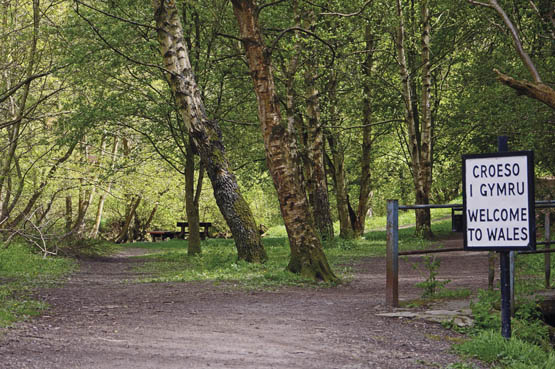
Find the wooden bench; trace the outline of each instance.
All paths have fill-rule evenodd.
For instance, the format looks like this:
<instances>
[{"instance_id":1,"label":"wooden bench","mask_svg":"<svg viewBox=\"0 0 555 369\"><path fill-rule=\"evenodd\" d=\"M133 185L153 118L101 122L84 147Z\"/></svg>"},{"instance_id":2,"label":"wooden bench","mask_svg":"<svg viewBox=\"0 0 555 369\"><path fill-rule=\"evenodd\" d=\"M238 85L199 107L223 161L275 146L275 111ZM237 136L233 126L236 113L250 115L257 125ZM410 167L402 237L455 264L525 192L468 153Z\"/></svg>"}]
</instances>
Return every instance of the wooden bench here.
<instances>
[{"instance_id":1,"label":"wooden bench","mask_svg":"<svg viewBox=\"0 0 555 369\"><path fill-rule=\"evenodd\" d=\"M200 236L202 240L206 239L209 235L209 229L212 225L212 223L208 222L200 222L199 225L202 230L200 232ZM177 227L180 227L181 231L179 233L179 237L184 239L186 234L187 235L190 233L185 229L189 227L189 223L187 222L177 222Z\"/></svg>"}]
</instances>

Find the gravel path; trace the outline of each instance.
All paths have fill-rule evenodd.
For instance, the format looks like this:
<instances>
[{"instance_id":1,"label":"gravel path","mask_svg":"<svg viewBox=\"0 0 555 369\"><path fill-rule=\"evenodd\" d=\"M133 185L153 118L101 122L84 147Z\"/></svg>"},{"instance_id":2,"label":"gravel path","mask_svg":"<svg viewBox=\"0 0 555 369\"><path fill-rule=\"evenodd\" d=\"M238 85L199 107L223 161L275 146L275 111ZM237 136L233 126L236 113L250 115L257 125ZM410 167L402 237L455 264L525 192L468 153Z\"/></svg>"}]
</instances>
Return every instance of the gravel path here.
<instances>
[{"instance_id":1,"label":"gravel path","mask_svg":"<svg viewBox=\"0 0 555 369\"><path fill-rule=\"evenodd\" d=\"M170 283L140 284L132 281L137 277L133 268L144 260L128 257L141 251L131 251L117 257L82 262L80 270L61 287L38 292L39 298L50 304L51 309L41 317L0 331L0 368L292 368L442 368L461 359L450 353L450 345L461 337L444 329L438 324L414 320L380 317L375 314L392 311L384 306L385 264L383 258L368 258L354 265L354 281L334 288L286 288L275 291L246 291L209 283ZM487 255L457 253L440 255L441 261L440 277L452 279L450 287L487 288ZM413 284L423 278L409 265L419 259L412 257L400 263L400 296L402 300L417 297L420 292Z\"/></svg>"}]
</instances>

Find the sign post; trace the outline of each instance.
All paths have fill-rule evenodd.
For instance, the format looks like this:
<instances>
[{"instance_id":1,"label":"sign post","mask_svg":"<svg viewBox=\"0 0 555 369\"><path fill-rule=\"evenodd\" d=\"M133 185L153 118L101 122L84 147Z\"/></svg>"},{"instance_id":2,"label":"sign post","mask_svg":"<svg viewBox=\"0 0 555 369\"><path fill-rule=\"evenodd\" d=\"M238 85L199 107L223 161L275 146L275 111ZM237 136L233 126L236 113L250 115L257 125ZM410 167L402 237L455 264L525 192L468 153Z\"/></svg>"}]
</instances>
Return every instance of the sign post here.
<instances>
[{"instance_id":1,"label":"sign post","mask_svg":"<svg viewBox=\"0 0 555 369\"><path fill-rule=\"evenodd\" d=\"M463 198L464 224L464 248L468 251L496 251L500 253L502 335L506 338L511 337L510 259L509 252L516 250L535 250L535 225L533 153L528 151L514 152L507 152L506 138L500 138L499 143L500 153L467 155L463 155Z\"/></svg>"}]
</instances>

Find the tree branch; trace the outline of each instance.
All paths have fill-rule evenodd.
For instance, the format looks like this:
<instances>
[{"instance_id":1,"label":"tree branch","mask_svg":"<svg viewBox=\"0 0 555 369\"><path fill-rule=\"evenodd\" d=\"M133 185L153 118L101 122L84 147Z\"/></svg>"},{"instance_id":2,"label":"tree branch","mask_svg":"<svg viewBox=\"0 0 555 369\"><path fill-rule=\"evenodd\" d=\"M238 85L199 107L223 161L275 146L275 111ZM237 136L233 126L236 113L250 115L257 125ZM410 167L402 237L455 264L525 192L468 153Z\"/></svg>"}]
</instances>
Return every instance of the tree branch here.
<instances>
[{"instance_id":1,"label":"tree branch","mask_svg":"<svg viewBox=\"0 0 555 369\"><path fill-rule=\"evenodd\" d=\"M494 71L498 76L498 80L502 83L516 90L517 94L522 94L540 101L551 107L553 109L555 109L555 90L548 86L542 83L533 83L526 81L517 80L494 69Z\"/></svg>"},{"instance_id":2,"label":"tree branch","mask_svg":"<svg viewBox=\"0 0 555 369\"><path fill-rule=\"evenodd\" d=\"M364 10L373 0L367 0L362 6L359 11L352 13L346 13L348 14L335 12L327 13L321 13L320 15L338 16L343 17L351 17L360 15Z\"/></svg>"},{"instance_id":3,"label":"tree branch","mask_svg":"<svg viewBox=\"0 0 555 369\"><path fill-rule=\"evenodd\" d=\"M299 31L304 33L315 38L329 48L332 54L332 57L330 62L325 69L329 69L334 64L335 58L335 50L332 45L327 42L314 33L306 29L299 27L291 27L282 31L281 31L275 39L270 47L265 50L270 56L273 51L277 45L279 41L286 33L294 31ZM319 76L314 79L317 79L321 76Z\"/></svg>"},{"instance_id":4,"label":"tree branch","mask_svg":"<svg viewBox=\"0 0 555 369\"><path fill-rule=\"evenodd\" d=\"M0 95L0 103L4 102L4 101L17 92L20 88L34 80L48 75L56 71L67 67L70 64L66 64L66 65L59 67L55 68L51 70L35 74L30 76L8 90L4 92Z\"/></svg>"},{"instance_id":5,"label":"tree branch","mask_svg":"<svg viewBox=\"0 0 555 369\"><path fill-rule=\"evenodd\" d=\"M287 0L278 0L276 1L262 5L257 9L257 15L260 14L260 13L264 8L276 5L281 3Z\"/></svg>"},{"instance_id":6,"label":"tree branch","mask_svg":"<svg viewBox=\"0 0 555 369\"><path fill-rule=\"evenodd\" d=\"M489 8L493 8L490 4L486 3L484 3L472 0L467 0L467 2L473 5L485 7Z\"/></svg>"},{"instance_id":7,"label":"tree branch","mask_svg":"<svg viewBox=\"0 0 555 369\"><path fill-rule=\"evenodd\" d=\"M526 68L528 69L531 74L533 79L536 84L541 84L542 82L541 78L533 62L522 46L522 43L519 36L519 32L503 9L498 3L497 0L489 0L489 4L482 3L471 0L466 0L472 4L487 7L495 10L502 19L505 25L508 29L511 35L513 42L513 44L518 54Z\"/></svg>"},{"instance_id":8,"label":"tree branch","mask_svg":"<svg viewBox=\"0 0 555 369\"><path fill-rule=\"evenodd\" d=\"M134 25L142 27L153 30L156 30L156 27L150 26L152 25L143 24L127 19L123 18L94 7L88 4L82 2L78 0L73 0L78 4L82 5L85 7L102 14L120 21Z\"/></svg>"},{"instance_id":9,"label":"tree branch","mask_svg":"<svg viewBox=\"0 0 555 369\"><path fill-rule=\"evenodd\" d=\"M81 18L88 24L96 35L112 50L117 54L121 56L125 59L133 63L147 67L154 68L158 69L163 72L173 76L174 74L170 71L158 65L147 63L142 62L134 59L125 54L110 44L102 35L98 29L90 20L80 13L78 8L76 8L75 13Z\"/></svg>"}]
</instances>

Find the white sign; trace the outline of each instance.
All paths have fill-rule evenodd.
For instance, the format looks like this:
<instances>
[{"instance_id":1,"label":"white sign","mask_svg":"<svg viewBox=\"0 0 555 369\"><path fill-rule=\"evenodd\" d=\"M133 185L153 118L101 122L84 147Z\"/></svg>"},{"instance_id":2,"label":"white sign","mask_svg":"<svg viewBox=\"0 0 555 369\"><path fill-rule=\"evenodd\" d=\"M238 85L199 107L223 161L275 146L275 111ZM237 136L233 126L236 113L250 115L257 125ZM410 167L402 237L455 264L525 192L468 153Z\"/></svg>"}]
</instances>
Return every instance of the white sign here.
<instances>
[{"instance_id":1,"label":"white sign","mask_svg":"<svg viewBox=\"0 0 555 369\"><path fill-rule=\"evenodd\" d=\"M518 153L505 153L478 155L468 155L463 157L463 176L464 190L463 203L465 222L465 248L472 249L510 249L533 248L535 244L534 207L533 160L531 151Z\"/></svg>"}]
</instances>

